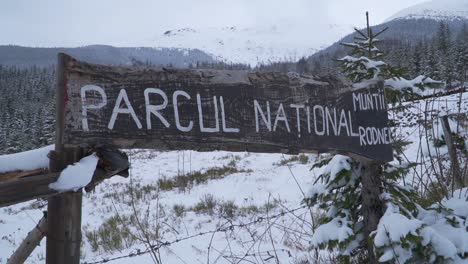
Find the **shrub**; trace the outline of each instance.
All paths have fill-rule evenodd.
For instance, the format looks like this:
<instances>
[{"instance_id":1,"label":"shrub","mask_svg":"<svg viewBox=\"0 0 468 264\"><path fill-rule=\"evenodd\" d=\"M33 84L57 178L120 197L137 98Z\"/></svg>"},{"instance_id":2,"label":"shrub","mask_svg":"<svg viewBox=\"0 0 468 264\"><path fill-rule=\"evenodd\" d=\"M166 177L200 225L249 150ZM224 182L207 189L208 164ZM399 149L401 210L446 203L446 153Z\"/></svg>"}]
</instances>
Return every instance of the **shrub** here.
<instances>
[{"instance_id":1,"label":"shrub","mask_svg":"<svg viewBox=\"0 0 468 264\"><path fill-rule=\"evenodd\" d=\"M193 210L198 214L202 213L206 213L210 215L212 215L214 214L214 210L216 206L218 203L214 197L214 196L210 194L206 194L194 207Z\"/></svg>"},{"instance_id":2,"label":"shrub","mask_svg":"<svg viewBox=\"0 0 468 264\"><path fill-rule=\"evenodd\" d=\"M222 203L218 206L220 207L219 210L221 215L231 219L234 217L236 212L237 212L238 208L235 204L234 201L227 201Z\"/></svg>"},{"instance_id":3,"label":"shrub","mask_svg":"<svg viewBox=\"0 0 468 264\"><path fill-rule=\"evenodd\" d=\"M173 213L174 213L176 217L183 217L185 214L185 210L186 210L184 205L179 205L177 204L173 206Z\"/></svg>"},{"instance_id":4,"label":"shrub","mask_svg":"<svg viewBox=\"0 0 468 264\"><path fill-rule=\"evenodd\" d=\"M278 166L282 166L286 165L290 163L297 162L301 164L306 164L309 162L309 158L308 156L304 154L299 154L301 155L297 155L291 156L291 157L287 159L284 159L274 164Z\"/></svg>"}]
</instances>

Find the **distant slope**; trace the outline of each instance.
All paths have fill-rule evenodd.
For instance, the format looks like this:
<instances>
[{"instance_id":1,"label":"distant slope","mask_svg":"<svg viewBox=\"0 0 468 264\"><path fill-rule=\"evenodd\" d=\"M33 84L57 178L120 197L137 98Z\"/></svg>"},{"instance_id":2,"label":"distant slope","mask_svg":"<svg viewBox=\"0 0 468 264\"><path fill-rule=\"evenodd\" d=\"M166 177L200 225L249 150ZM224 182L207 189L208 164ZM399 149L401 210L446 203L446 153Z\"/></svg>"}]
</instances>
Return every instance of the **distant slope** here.
<instances>
[{"instance_id":1,"label":"distant slope","mask_svg":"<svg viewBox=\"0 0 468 264\"><path fill-rule=\"evenodd\" d=\"M55 64L57 53L64 52L79 59L93 63L119 65L129 65L141 63L148 63L159 65L172 65L178 67L187 67L191 64L195 64L198 62L214 62L214 58L200 50L194 49L164 48L120 48L102 45L96 45L74 48L37 48L7 45L9 46L0 46L0 65L13 65L23 67L34 65L39 66L47 66Z\"/></svg>"},{"instance_id":2,"label":"distant slope","mask_svg":"<svg viewBox=\"0 0 468 264\"><path fill-rule=\"evenodd\" d=\"M377 46L388 54L387 58L388 62L400 64L400 61L394 61L395 52L395 48L400 48L403 46L411 47L416 45L420 42L431 42L431 40L436 34L440 26L441 20L426 18L409 18L405 19L395 19L373 27L374 32L378 32L387 27L389 29L378 38L383 41ZM337 66L336 59L340 58L349 53L348 49L339 44L344 43L353 42L353 38L358 34L354 33L348 35L330 46L310 56L307 61L311 68L313 73L318 74L324 72L337 71ZM454 20L444 20L453 33L451 38L455 38L462 28L465 23L468 23L468 19L456 19Z\"/></svg>"},{"instance_id":3,"label":"distant slope","mask_svg":"<svg viewBox=\"0 0 468 264\"><path fill-rule=\"evenodd\" d=\"M230 27L194 28L185 28L169 30L156 36L154 46L163 47L192 48L197 48L207 52L212 55L217 59L225 62L246 63L252 66L274 62L289 61L295 61L302 57L306 57L331 44L336 40L353 31L350 25L338 25L328 24L307 28L303 25L289 24L282 24L280 25L271 25L267 27L247 28L238 27L234 26Z\"/></svg>"},{"instance_id":4,"label":"distant slope","mask_svg":"<svg viewBox=\"0 0 468 264\"><path fill-rule=\"evenodd\" d=\"M433 0L431 1L425 2L402 10L388 19L387 21L398 19L417 19L421 18L439 20L447 20L468 19L468 1L464 0Z\"/></svg>"},{"instance_id":5,"label":"distant slope","mask_svg":"<svg viewBox=\"0 0 468 264\"><path fill-rule=\"evenodd\" d=\"M422 41L430 41L436 34L440 27L441 22L446 23L452 32L451 37L455 39L465 23L468 23L468 0L432 0L404 9L387 19L385 23L372 27L375 33L387 27L387 31L378 38L384 41L377 46L381 49L389 53L389 59L391 63L393 53L395 47L404 45L413 46ZM345 42L352 42L356 33L348 35L342 39L327 48L320 51L308 58L308 62L314 69L323 68L327 71L336 70L336 59L340 58L350 51L339 44Z\"/></svg>"},{"instance_id":6,"label":"distant slope","mask_svg":"<svg viewBox=\"0 0 468 264\"><path fill-rule=\"evenodd\" d=\"M416 42L423 39L430 39L436 34L437 30L440 25L440 21L426 18L421 18L417 19L398 19L386 22L372 27L375 33L388 27L387 31L378 38L382 40L394 40L406 42ZM348 35L326 48L313 55L314 56L335 51L337 48L341 47L340 43L353 41L353 37L357 36L356 32ZM452 30L456 32L460 30L464 23L468 22L468 18L467 20L460 20L446 21Z\"/></svg>"}]
</instances>

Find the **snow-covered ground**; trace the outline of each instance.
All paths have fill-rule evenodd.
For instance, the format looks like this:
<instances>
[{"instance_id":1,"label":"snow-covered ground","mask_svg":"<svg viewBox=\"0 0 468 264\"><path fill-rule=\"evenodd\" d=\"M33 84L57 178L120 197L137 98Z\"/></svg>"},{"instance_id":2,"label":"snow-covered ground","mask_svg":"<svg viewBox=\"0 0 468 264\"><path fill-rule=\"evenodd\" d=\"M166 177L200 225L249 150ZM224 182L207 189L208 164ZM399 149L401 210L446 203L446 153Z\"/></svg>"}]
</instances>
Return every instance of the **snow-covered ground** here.
<instances>
[{"instance_id":1,"label":"snow-covered ground","mask_svg":"<svg viewBox=\"0 0 468 264\"><path fill-rule=\"evenodd\" d=\"M129 178L115 177L100 184L94 192L85 194L83 201L83 233L82 262L90 263L110 259L114 263L153 263L151 253L130 257L126 256L147 250L146 239L152 244L161 246L159 253L164 263L275 263L277 257L281 263L301 263L300 261L319 259L319 263L327 263L327 253L309 249L314 226L321 213L310 211L302 206L303 192L308 192L321 169L311 170L312 163L318 156L311 154L296 156L273 154L180 151L162 152L150 150L127 150L132 165ZM410 109L392 117L398 122L396 133L413 142L404 153L409 161L426 163L418 168L409 181L417 182L418 173L429 167L429 161L436 159L446 159L446 146L437 148L426 144L426 137L431 143L434 138L440 138L441 132L436 113L468 113L468 93L464 93L462 99L457 95L453 95L409 103ZM32 201L0 209L0 263L5 263L7 258L42 216L42 211L46 210L45 201ZM29 258L27 263L43 263L45 256L45 239ZM466 131L452 123L452 130ZM424 121L433 124L429 128L424 126ZM431 115L424 115L429 110L434 110Z\"/></svg>"},{"instance_id":2,"label":"snow-covered ground","mask_svg":"<svg viewBox=\"0 0 468 264\"><path fill-rule=\"evenodd\" d=\"M310 170L310 164L303 164L299 161L292 161L280 166L281 161L290 160L291 156L279 154L264 154L217 152L200 153L189 151L160 152L148 150L133 150L128 152L132 163L130 179L116 177L99 185L95 192L86 194L83 203L83 218L84 240L88 241L87 232L98 230L109 218L117 216L123 218L133 216L132 193L129 189L132 185L135 193L134 205L140 216L152 232L156 231L157 221L161 222L161 240L170 241L218 228L224 225L247 223L260 217L279 213L283 208L290 209L300 207L303 196L299 187L304 188L314 180L316 172ZM265 222L255 224L225 232L216 233L214 237L210 234L193 238L161 249L161 258L167 263L206 263L208 247L212 238L211 263L220 258L217 263L229 263L225 257L230 254L232 258L248 253L253 254L258 253L267 255L266 251L273 249L271 244L262 242L250 248L255 243L251 241L256 232L264 232L267 226ZM6 259L41 217L43 201L25 203L0 209L0 232L2 236L0 243L0 263L5 263ZM310 234L310 225L299 219L310 218L307 209L302 209L294 213L298 218L291 214L275 219L277 224L272 229L274 242L282 241L287 244L301 243L303 248L307 247L307 238ZM216 167L221 168L225 166L236 168L239 172L221 176L221 179L213 180L181 190L159 191L155 188L158 180L163 178L172 179L178 175L186 175ZM82 261L100 260L103 258L128 254L133 250L146 248L141 242L136 242L130 248L108 252L100 246L94 253L91 243L84 242ZM202 200L207 199L211 195L218 204L228 205L231 200L237 208L237 216L229 217L219 212L220 206L215 207L213 213L203 211L197 212L186 208L195 207ZM295 259L301 256L295 252L294 246L277 246L278 254L287 259ZM28 261L33 264L44 261L45 240ZM147 254L137 258L123 259L114 263L152 263L151 256ZM304 237L300 240L296 237L302 235L292 233L285 237L287 226L295 226L296 230L304 229ZM174 212L174 205L183 205L185 212L178 217ZM135 227L130 223L131 232L137 232ZM118 223L120 231L125 227ZM292 253L291 258L284 249ZM160 208L158 217L156 208ZM270 238L263 236L263 241ZM150 215L146 215L148 208ZM296 176L299 186L295 181ZM309 155L311 159L315 156Z\"/></svg>"}]
</instances>

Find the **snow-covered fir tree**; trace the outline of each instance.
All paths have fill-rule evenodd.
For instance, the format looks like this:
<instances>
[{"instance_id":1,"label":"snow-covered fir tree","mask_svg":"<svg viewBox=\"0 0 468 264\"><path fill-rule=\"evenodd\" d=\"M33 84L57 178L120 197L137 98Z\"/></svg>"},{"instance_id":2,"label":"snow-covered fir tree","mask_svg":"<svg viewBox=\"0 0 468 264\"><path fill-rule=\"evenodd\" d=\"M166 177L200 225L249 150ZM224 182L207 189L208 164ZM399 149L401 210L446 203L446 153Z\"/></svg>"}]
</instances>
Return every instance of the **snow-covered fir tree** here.
<instances>
[{"instance_id":1,"label":"snow-covered fir tree","mask_svg":"<svg viewBox=\"0 0 468 264\"><path fill-rule=\"evenodd\" d=\"M405 178L415 165L402 162L401 149L404 143L395 148L395 162L382 165L383 175L374 175L381 178L380 199L385 208L376 230L372 232L371 237L365 237L362 202L363 198L362 186L363 164L349 157L340 155L329 156L317 163L314 167L324 167L323 171L309 192L306 202L325 211L325 217L321 220L312 237L311 246L326 248L333 252L337 249L340 260L344 263L361 263L368 262L369 253L375 254L378 261L384 263L460 263L468 258L468 211L461 207L468 208L468 203L465 199L468 188L460 190L436 203L425 207L417 202L421 201L419 193L408 184L403 184ZM385 62L384 53L377 48L378 37L383 31L375 34L368 25L366 33L356 29L359 35L354 43L343 44L352 49L351 55L346 56L339 60L343 67L345 75L359 87L364 87L375 81L384 81L387 93L392 99L422 95L428 90L441 83L423 75L410 80L403 78L404 71ZM372 252L366 252L366 243L372 243Z\"/></svg>"}]
</instances>

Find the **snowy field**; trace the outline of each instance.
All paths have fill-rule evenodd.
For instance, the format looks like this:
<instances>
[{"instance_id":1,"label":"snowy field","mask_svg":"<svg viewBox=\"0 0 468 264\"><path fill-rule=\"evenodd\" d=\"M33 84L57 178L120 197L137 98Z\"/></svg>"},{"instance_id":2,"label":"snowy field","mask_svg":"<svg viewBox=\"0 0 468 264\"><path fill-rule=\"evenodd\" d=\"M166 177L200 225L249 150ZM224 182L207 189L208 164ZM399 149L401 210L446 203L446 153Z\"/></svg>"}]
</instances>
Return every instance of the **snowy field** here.
<instances>
[{"instance_id":1,"label":"snowy field","mask_svg":"<svg viewBox=\"0 0 468 264\"><path fill-rule=\"evenodd\" d=\"M159 258L165 263L276 263L277 259L282 263L306 263L315 259L320 263L327 263L330 257L327 253L311 249L309 243L317 220L322 216L319 210L305 208L301 201L322 169L311 170L312 164L319 157L313 154L290 155L219 152L207 152L181 151L161 152L149 150L127 150L132 165L129 178L115 177L99 185L95 191L84 195L82 224L83 230L82 262L93 263L102 263L107 260L111 263L155 263L152 258ZM434 139L439 139L442 134L438 118L440 112L468 114L468 92L461 99L459 94L409 103L409 109L402 113L389 115L397 122L396 134L412 142L404 152L407 161L421 163L407 181L415 183L434 159L447 160L446 146L434 147ZM0 209L0 263L4 263L26 235L37 223L46 208L46 201L31 201ZM45 238L29 258L27 263L43 263L45 259ZM466 131L466 124L451 122L453 131ZM147 253L152 245L155 253Z\"/></svg>"},{"instance_id":2,"label":"snowy field","mask_svg":"<svg viewBox=\"0 0 468 264\"><path fill-rule=\"evenodd\" d=\"M161 152L142 150L128 151L132 164L130 179L115 177L98 186L95 192L86 194L83 203L83 216L84 240L87 240L86 231L98 230L110 217L126 218L131 217L136 210L143 225L148 226L148 232L155 238L152 242L156 244L158 240L171 241L226 226L251 222L263 216L276 214L283 210L300 207L303 196L298 186L304 188L314 180L316 171L310 171L310 164L303 164L299 161L291 161L284 165L278 165L292 157L287 155L216 152L199 153L190 151ZM244 253L254 254L273 250L271 243L258 242L254 245L252 235L267 240L271 239L263 234L268 224L261 222L247 227L196 237L161 249L161 258L168 263L205 263L208 255L208 246L212 243L211 258L214 263L230 263L221 256L242 257ZM5 257L9 256L42 215L44 201L19 204L1 209L1 226L2 238L0 245L1 263L5 263ZM301 220L309 218L306 208L276 219L272 234L274 241L282 240L286 243L303 243L302 247L306 247L311 228ZM172 179L178 175L189 175L198 171L202 172L215 167L236 168L239 172L223 175L218 179L180 189L163 191L157 189L158 179ZM108 257L124 255L146 247L139 241L134 241L129 248L110 252L100 246L95 252L89 242L84 243L82 261L101 260ZM291 225L302 226L304 233L302 241L295 238L298 234L291 233L289 237L281 237L289 233L280 230ZM123 259L114 263L143 263L153 263L149 254L137 258ZM31 263L44 261L45 240L30 258ZM210 199L217 204L211 212L209 204L207 209L192 209L199 203ZM221 206L229 208L229 202L233 202L237 212L221 212ZM276 250L289 250L293 256L298 255L290 247L280 246ZM174 205L184 206L184 212L175 213ZM129 224L130 232L137 232L138 224ZM125 233L127 228L118 220L116 224ZM288 257L287 251L277 253ZM299 184L296 184L293 173Z\"/></svg>"}]
</instances>

